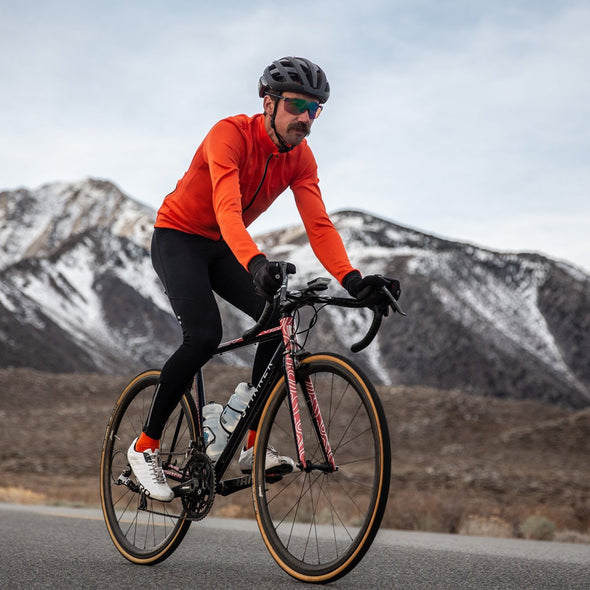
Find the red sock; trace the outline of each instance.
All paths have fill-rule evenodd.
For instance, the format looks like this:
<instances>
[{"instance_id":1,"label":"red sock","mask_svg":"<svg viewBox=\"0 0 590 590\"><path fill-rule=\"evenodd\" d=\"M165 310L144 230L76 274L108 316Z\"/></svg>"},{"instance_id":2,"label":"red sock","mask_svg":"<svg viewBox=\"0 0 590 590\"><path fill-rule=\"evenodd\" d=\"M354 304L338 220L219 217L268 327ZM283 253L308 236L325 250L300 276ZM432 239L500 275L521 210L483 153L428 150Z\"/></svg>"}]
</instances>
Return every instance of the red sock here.
<instances>
[{"instance_id":1,"label":"red sock","mask_svg":"<svg viewBox=\"0 0 590 590\"><path fill-rule=\"evenodd\" d=\"M154 451L160 447L160 441L156 439L152 439L143 432L142 432L137 441L135 445L135 451L142 452L146 450L152 450Z\"/></svg>"},{"instance_id":2,"label":"red sock","mask_svg":"<svg viewBox=\"0 0 590 590\"><path fill-rule=\"evenodd\" d=\"M254 446L255 439L257 432L256 430L249 430L248 433L246 445L246 449L248 449Z\"/></svg>"}]
</instances>

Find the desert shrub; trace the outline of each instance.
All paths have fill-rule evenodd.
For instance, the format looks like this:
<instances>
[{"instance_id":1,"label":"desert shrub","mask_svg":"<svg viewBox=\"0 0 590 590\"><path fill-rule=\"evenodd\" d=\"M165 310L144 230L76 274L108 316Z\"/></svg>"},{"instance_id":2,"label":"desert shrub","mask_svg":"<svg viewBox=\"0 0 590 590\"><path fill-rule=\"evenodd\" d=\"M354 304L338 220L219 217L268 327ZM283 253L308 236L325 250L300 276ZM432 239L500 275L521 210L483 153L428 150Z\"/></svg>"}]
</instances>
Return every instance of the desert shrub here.
<instances>
[{"instance_id":1,"label":"desert shrub","mask_svg":"<svg viewBox=\"0 0 590 590\"><path fill-rule=\"evenodd\" d=\"M419 492L415 490L405 490L394 495L390 495L389 502L382 527L400 529L447 533L457 533L462 519L465 508L464 500L461 494L436 494L425 492Z\"/></svg>"},{"instance_id":2,"label":"desert shrub","mask_svg":"<svg viewBox=\"0 0 590 590\"><path fill-rule=\"evenodd\" d=\"M496 515L484 516L470 514L463 519L459 530L459 534L492 537L501 537L508 538L513 536L513 527L505 520Z\"/></svg>"},{"instance_id":3,"label":"desert shrub","mask_svg":"<svg viewBox=\"0 0 590 590\"><path fill-rule=\"evenodd\" d=\"M571 530L566 530L564 531L560 531L555 534L554 541L566 543L573 543L590 544L590 534L580 533L582 532Z\"/></svg>"},{"instance_id":4,"label":"desert shrub","mask_svg":"<svg viewBox=\"0 0 590 590\"><path fill-rule=\"evenodd\" d=\"M24 504L41 504L45 503L47 499L45 495L33 491L19 486L10 486L6 487L0 487L0 502Z\"/></svg>"},{"instance_id":5,"label":"desert shrub","mask_svg":"<svg viewBox=\"0 0 590 590\"><path fill-rule=\"evenodd\" d=\"M540 515L530 515L520 526L520 532L526 539L539 540L553 540L555 533L555 525L552 521L545 517Z\"/></svg>"}]
</instances>

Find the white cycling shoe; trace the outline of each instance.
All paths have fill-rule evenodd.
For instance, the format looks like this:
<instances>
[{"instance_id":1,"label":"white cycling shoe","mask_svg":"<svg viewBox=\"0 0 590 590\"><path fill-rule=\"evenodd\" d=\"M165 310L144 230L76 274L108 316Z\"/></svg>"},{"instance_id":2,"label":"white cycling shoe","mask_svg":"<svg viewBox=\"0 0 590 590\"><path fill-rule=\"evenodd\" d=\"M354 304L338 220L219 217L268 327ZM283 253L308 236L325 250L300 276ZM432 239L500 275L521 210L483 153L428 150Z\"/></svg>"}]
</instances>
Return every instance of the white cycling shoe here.
<instances>
[{"instance_id":1,"label":"white cycling shoe","mask_svg":"<svg viewBox=\"0 0 590 590\"><path fill-rule=\"evenodd\" d=\"M295 469L295 463L293 459L287 456L280 455L277 450L270 446L266 449L266 459L265 468L266 473L278 474L282 475L290 473ZM243 448L239 458L238 464L242 473L251 473L253 464L253 447L247 449Z\"/></svg>"},{"instance_id":2,"label":"white cycling shoe","mask_svg":"<svg viewBox=\"0 0 590 590\"><path fill-rule=\"evenodd\" d=\"M135 450L136 438L128 449L127 456L130 465L143 493L150 498L164 502L170 502L174 497L174 493L167 483L162 466L161 457L159 449L154 451L150 449L143 452L139 452Z\"/></svg>"}]
</instances>

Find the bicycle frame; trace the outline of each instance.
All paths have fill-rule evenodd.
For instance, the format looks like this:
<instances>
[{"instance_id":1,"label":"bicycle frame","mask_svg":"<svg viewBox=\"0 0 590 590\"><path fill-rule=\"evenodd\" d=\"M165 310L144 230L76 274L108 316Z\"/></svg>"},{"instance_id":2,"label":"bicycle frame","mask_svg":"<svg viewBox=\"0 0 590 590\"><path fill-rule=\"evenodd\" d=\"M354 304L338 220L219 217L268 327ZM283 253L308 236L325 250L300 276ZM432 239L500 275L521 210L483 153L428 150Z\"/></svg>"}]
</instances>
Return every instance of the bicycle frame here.
<instances>
[{"instance_id":1,"label":"bicycle frame","mask_svg":"<svg viewBox=\"0 0 590 590\"><path fill-rule=\"evenodd\" d=\"M229 438L226 446L222 453L215 463L215 473L217 482L221 481L249 427L261 413L267 396L268 389L281 371L281 360L284 350L282 341L277 347L265 371L258 384L243 417L239 421ZM251 339L240 338L221 344L213 356L218 356L226 352L269 340L279 336L280 326L266 331ZM197 405L200 409L206 401L203 379L200 370L195 379L195 384L197 391ZM199 410L199 422L202 438L202 416Z\"/></svg>"},{"instance_id":2,"label":"bicycle frame","mask_svg":"<svg viewBox=\"0 0 590 590\"><path fill-rule=\"evenodd\" d=\"M295 373L297 361L297 355L301 350L297 340L293 316L288 312L282 314L279 326L264 331L252 338L247 339L243 337L220 344L213 357L227 352L273 339L281 334L282 338L258 384L244 415L229 438L225 449L215 463L216 480L220 483L234 456L247 430L259 417L270 393L270 389L275 383L283 372L289 391L289 405L299 461L298 467L303 470L320 469L326 471L333 471L337 469L311 379L307 378L304 383L304 397L313 417L314 427L323 448L325 463L313 465L306 460L298 394ZM195 385L198 413L198 422L200 426L200 437L202 437L202 408L206 401L204 380L201 369L195 377ZM235 491L250 484L250 477L246 475Z\"/></svg>"},{"instance_id":3,"label":"bicycle frame","mask_svg":"<svg viewBox=\"0 0 590 590\"><path fill-rule=\"evenodd\" d=\"M387 418L376 390L364 372L343 354L328 352L312 353L304 349L321 310L330 304L343 308L368 308L374 313L369 330L349 347L355 352L371 344L388 309L380 302L371 306L355 299L327 295L329 279L316 278L300 289L287 291L286 264L282 264L282 283L272 305L268 302L256 323L239 338L220 344L213 356L265 342L272 353L245 411L215 464L206 455L202 410L207 401L202 371L195 375L195 392L185 391L180 404L165 424L162 440L164 476L174 483L174 498L168 503L153 499L141 486L128 461L127 442L137 435L160 375L157 370L145 371L132 380L119 397L108 424L101 457L101 502L109 534L121 554L134 563L149 565L163 561L178 547L192 522L203 519L210 512L216 495L225 496L250 487L256 518L264 543L283 571L301 581L323 583L339 579L357 565L372 544L383 518L389 492L391 456ZM251 473L234 477L234 460L248 429L257 430ZM269 470L268 448L286 448L293 461ZM394 311L404 314L384 285ZM312 315L299 313L306 308Z\"/></svg>"},{"instance_id":4,"label":"bicycle frame","mask_svg":"<svg viewBox=\"0 0 590 590\"><path fill-rule=\"evenodd\" d=\"M297 332L294 326L294 319L297 307L289 297L294 294L287 291L288 277L286 262L281 264L282 283L275 298L281 311L279 326L264 330L273 310L273 305L268 303L255 325L244 333L242 337L221 344L214 353L214 357L233 350L281 337L282 338L257 386L244 415L229 438L226 447L214 465L218 493L225 495L246 487L251 483L251 476L234 479L226 488L221 481L249 427L257 423L270 393L270 389L283 373L288 389L289 407L297 450L299 469L308 472L315 470L329 472L338 471L311 378L306 378L303 383L303 396L312 417L312 423L324 457L324 463L312 464L306 459L297 385L295 374L298 362L298 356L305 353L297 341ZM196 398L198 413L199 438L196 449L204 451L202 415L201 409L206 403L204 382L201 369L195 377ZM378 332L383 315L382 311L375 306L373 320L368 331L362 339L350 347L354 353L368 346ZM325 304L329 303L345 307L365 307L355 299L332 297L323 297L316 295L314 301ZM321 291L327 288L330 279L318 278L308 284L307 292ZM386 288L382 286L381 291L387 296L394 311L404 315L396 300Z\"/></svg>"}]
</instances>

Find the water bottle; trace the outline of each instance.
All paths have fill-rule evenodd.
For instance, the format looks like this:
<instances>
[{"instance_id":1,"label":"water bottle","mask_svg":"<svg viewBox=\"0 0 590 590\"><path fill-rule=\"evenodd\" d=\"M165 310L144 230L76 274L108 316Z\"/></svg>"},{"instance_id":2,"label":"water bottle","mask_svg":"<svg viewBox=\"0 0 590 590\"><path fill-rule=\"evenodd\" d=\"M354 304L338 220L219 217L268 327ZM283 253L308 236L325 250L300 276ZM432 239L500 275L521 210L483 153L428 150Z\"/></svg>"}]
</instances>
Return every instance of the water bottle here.
<instances>
[{"instance_id":1,"label":"water bottle","mask_svg":"<svg viewBox=\"0 0 590 590\"><path fill-rule=\"evenodd\" d=\"M230 434L233 432L239 420L241 419L250 400L256 389L250 384L242 382L236 387L235 392L230 398L221 415L220 420L221 425L226 432Z\"/></svg>"},{"instance_id":2,"label":"water bottle","mask_svg":"<svg viewBox=\"0 0 590 590\"><path fill-rule=\"evenodd\" d=\"M203 420L203 429L206 449L206 453L212 461L216 461L223 451L227 443L227 433L221 428L220 417L224 407L220 404L214 403L208 403L202 408Z\"/></svg>"}]
</instances>

